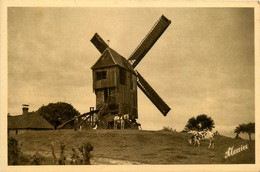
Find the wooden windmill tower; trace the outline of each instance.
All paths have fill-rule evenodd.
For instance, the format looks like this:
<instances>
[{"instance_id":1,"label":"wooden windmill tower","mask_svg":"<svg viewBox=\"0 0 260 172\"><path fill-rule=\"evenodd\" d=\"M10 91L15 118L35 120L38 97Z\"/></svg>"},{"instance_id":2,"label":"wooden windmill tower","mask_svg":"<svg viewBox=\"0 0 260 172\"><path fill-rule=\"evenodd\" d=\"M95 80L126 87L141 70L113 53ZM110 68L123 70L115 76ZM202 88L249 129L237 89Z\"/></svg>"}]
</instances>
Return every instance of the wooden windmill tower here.
<instances>
[{"instance_id":1,"label":"wooden windmill tower","mask_svg":"<svg viewBox=\"0 0 260 172\"><path fill-rule=\"evenodd\" d=\"M130 120L133 121L138 118L137 101L137 85L143 92L159 110L165 117L170 110L170 108L154 90L140 74L137 70L134 69L163 33L172 22L166 18L163 14L150 31L134 51L128 59L126 59L114 50L108 46L104 40L96 33L91 40L94 45L102 55L97 61L91 68L93 72L93 88L96 95L96 109L99 109L98 117L103 123L103 128L111 128L113 124L113 119L115 115L129 114Z\"/></svg>"}]
</instances>

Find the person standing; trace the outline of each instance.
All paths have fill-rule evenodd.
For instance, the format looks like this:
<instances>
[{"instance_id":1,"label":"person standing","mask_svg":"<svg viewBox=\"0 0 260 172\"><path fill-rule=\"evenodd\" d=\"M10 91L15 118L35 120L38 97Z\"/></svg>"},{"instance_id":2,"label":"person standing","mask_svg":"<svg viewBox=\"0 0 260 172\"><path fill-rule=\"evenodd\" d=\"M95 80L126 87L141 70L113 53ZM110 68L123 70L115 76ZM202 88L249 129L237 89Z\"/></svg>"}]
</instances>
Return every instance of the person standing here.
<instances>
[{"instance_id":1,"label":"person standing","mask_svg":"<svg viewBox=\"0 0 260 172\"><path fill-rule=\"evenodd\" d=\"M74 131L76 131L78 126L78 122L79 120L77 115L75 115L74 126Z\"/></svg>"},{"instance_id":2,"label":"person standing","mask_svg":"<svg viewBox=\"0 0 260 172\"><path fill-rule=\"evenodd\" d=\"M59 125L61 125L61 118L60 117L55 121L54 126L54 132L56 130Z\"/></svg>"}]
</instances>

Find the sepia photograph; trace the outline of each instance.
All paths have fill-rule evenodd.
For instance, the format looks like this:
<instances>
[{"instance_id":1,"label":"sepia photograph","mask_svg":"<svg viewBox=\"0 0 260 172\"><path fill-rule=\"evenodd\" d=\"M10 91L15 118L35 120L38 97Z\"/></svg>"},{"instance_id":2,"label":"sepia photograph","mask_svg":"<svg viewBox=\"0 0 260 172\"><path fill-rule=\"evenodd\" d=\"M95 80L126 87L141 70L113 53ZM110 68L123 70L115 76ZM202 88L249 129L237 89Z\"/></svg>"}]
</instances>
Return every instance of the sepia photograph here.
<instances>
[{"instance_id":1,"label":"sepia photograph","mask_svg":"<svg viewBox=\"0 0 260 172\"><path fill-rule=\"evenodd\" d=\"M6 52L6 87L7 100L6 114L1 113L2 120L6 118L4 133L6 139L7 167L19 167L65 165L81 167L107 165L111 166L124 165L132 166L157 165L257 165L256 152L257 148L256 121L256 50L256 8L250 7L142 7L125 6L119 7L87 7L9 6L6 10Z\"/></svg>"}]
</instances>

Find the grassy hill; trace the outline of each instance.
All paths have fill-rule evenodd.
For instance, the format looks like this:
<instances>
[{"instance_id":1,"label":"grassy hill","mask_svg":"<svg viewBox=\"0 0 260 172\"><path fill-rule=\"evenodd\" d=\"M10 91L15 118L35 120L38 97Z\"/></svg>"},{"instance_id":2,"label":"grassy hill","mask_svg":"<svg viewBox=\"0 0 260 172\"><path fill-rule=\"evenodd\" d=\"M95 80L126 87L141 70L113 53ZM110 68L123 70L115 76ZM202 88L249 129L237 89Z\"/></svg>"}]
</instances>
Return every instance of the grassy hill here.
<instances>
[{"instance_id":1,"label":"grassy hill","mask_svg":"<svg viewBox=\"0 0 260 172\"><path fill-rule=\"evenodd\" d=\"M86 142L90 142L94 146L94 150L91 152L93 156L92 164L215 164L238 163L255 163L255 142L246 140L234 139L223 136L216 136L215 141L215 149L207 149L209 143L207 140L203 140L200 147L196 147L189 145L187 141L191 135L187 133L183 133L167 131L151 131L129 130L85 130L76 132L72 130L63 130L59 131L31 131L21 134L11 136L22 142L22 152L25 154L32 155L37 151L45 157L47 164L51 164L52 159L50 144L54 142L57 156L59 152L59 142L66 144L65 153L69 165L69 159L72 154L72 148L75 146L79 146ZM242 145L248 145L249 149L238 153L226 159L224 157L228 148L234 146L234 149L238 148Z\"/></svg>"}]
</instances>

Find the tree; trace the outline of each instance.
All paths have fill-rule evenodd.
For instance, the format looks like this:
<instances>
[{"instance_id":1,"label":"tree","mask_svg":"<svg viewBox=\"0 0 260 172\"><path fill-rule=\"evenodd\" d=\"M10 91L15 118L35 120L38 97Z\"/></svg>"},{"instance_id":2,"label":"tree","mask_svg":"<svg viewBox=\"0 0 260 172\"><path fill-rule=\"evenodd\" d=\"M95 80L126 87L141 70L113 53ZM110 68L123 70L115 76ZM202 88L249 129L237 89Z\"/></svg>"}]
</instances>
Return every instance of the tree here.
<instances>
[{"instance_id":1,"label":"tree","mask_svg":"<svg viewBox=\"0 0 260 172\"><path fill-rule=\"evenodd\" d=\"M207 129L211 131L215 126L214 125L214 120L210 117L206 116L208 115L202 114L200 116L199 114L196 118L194 117L190 118L187 123L184 129L186 131L192 130L196 130L200 131L201 130Z\"/></svg>"},{"instance_id":2,"label":"tree","mask_svg":"<svg viewBox=\"0 0 260 172\"><path fill-rule=\"evenodd\" d=\"M80 113L70 104L63 102L59 102L55 103L50 103L46 106L44 106L44 105L37 110L38 113L53 125L54 125L56 121L60 118L62 123L73 118L76 115L80 115Z\"/></svg>"},{"instance_id":3,"label":"tree","mask_svg":"<svg viewBox=\"0 0 260 172\"><path fill-rule=\"evenodd\" d=\"M242 132L243 133L247 133L249 136L249 140L251 140L251 134L255 133L255 123L249 122L248 124L244 124L244 123L238 125L234 131L234 133L235 133L237 134L235 138L239 138L239 134Z\"/></svg>"},{"instance_id":4,"label":"tree","mask_svg":"<svg viewBox=\"0 0 260 172\"><path fill-rule=\"evenodd\" d=\"M195 130L197 130L196 125L197 127L198 123L195 118L196 117L193 117L189 119L185 127L184 131Z\"/></svg>"},{"instance_id":5,"label":"tree","mask_svg":"<svg viewBox=\"0 0 260 172\"><path fill-rule=\"evenodd\" d=\"M234 133L236 133L235 139L241 138L239 136L239 134L245 130L245 126L247 125L244 124L240 124L235 128Z\"/></svg>"},{"instance_id":6,"label":"tree","mask_svg":"<svg viewBox=\"0 0 260 172\"><path fill-rule=\"evenodd\" d=\"M246 124L245 128L243 132L247 133L249 135L249 139L251 142L251 134L254 134L255 132L255 123L248 122L250 123Z\"/></svg>"}]
</instances>

